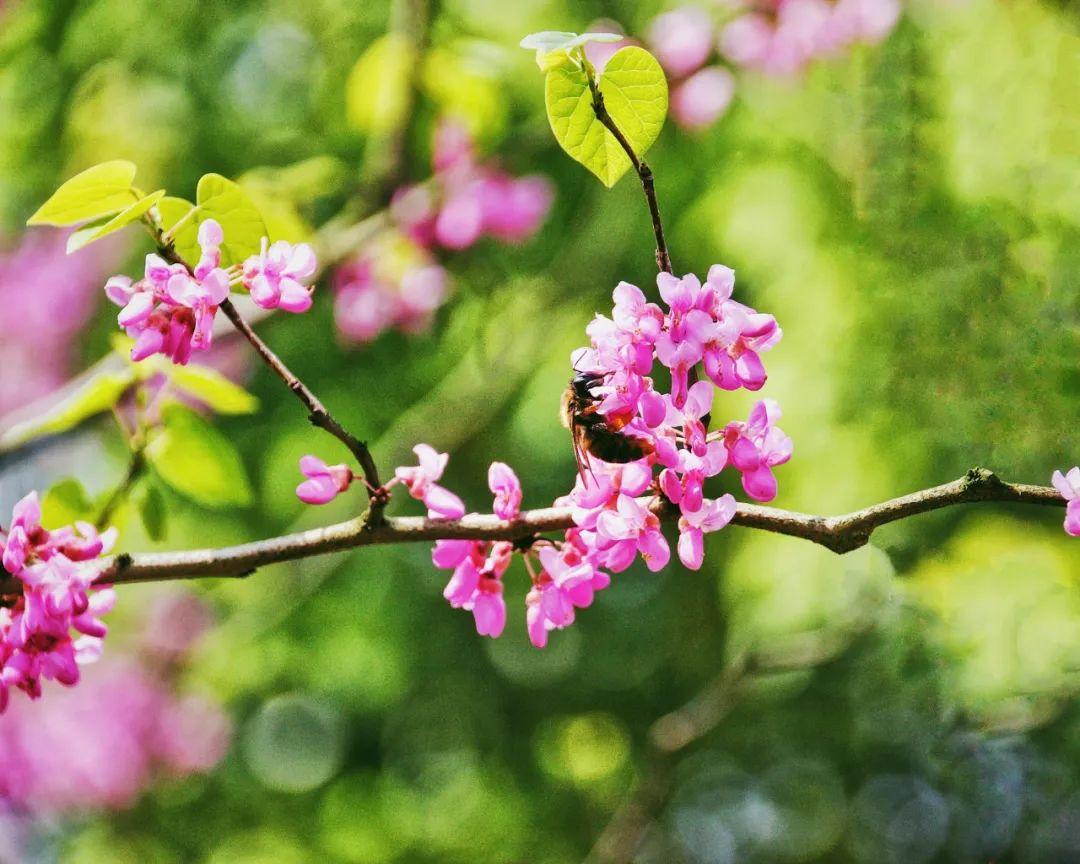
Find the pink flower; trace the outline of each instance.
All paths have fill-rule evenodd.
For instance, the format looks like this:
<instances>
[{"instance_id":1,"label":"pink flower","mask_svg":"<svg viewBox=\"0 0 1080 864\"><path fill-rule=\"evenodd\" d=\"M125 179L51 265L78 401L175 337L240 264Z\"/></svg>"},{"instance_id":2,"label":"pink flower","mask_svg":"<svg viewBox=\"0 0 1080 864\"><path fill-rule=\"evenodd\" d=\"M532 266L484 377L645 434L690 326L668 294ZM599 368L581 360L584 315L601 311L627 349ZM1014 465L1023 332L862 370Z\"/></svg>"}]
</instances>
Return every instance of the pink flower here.
<instances>
[{"instance_id":1,"label":"pink flower","mask_svg":"<svg viewBox=\"0 0 1080 864\"><path fill-rule=\"evenodd\" d=\"M16 504L8 531L0 533L0 547L4 569L22 583L23 593L12 606L0 608L0 711L7 705L10 687L20 688L32 698L41 696L41 680L55 680L69 687L79 681L79 666L96 660L101 654L101 641L107 631L100 617L116 602L113 592L107 589L92 593L91 587L100 572L93 560L110 549L117 533L114 529L99 535L93 526L80 522L76 528L64 527L50 533L40 525L41 512L36 493L31 493Z\"/></svg>"},{"instance_id":2,"label":"pink flower","mask_svg":"<svg viewBox=\"0 0 1080 864\"><path fill-rule=\"evenodd\" d=\"M782 414L776 400L766 399L755 403L747 423L730 422L724 431L724 442L728 450L730 463L742 473L742 482L746 493L759 502L768 502L775 498L777 490L776 480L771 468L788 462L792 453L792 441L774 424Z\"/></svg>"},{"instance_id":3,"label":"pink flower","mask_svg":"<svg viewBox=\"0 0 1080 864\"><path fill-rule=\"evenodd\" d=\"M670 549L661 531L659 518L641 500L622 494L618 497L615 509L605 509L599 513L596 522L597 547L603 554L602 565L615 572L620 572L630 566L636 553L640 553L647 567L655 573L666 566L670 557Z\"/></svg>"},{"instance_id":4,"label":"pink flower","mask_svg":"<svg viewBox=\"0 0 1080 864\"><path fill-rule=\"evenodd\" d=\"M516 519L519 513L523 495L521 485L514 471L506 464L499 462L495 462L490 465L488 476L489 487L494 495L494 511L501 519L510 520Z\"/></svg>"},{"instance_id":5,"label":"pink flower","mask_svg":"<svg viewBox=\"0 0 1080 864\"><path fill-rule=\"evenodd\" d=\"M395 472L396 480L405 484L413 498L423 501L428 508L430 517L443 517L456 520L465 514L464 504L458 496L436 483L442 476L449 458L448 454L440 454L427 444L418 444L412 450L418 456L419 466L398 467Z\"/></svg>"},{"instance_id":6,"label":"pink flower","mask_svg":"<svg viewBox=\"0 0 1080 864\"><path fill-rule=\"evenodd\" d=\"M660 15L653 20L648 31L648 40L653 52L667 73L676 78L681 78L700 68L708 58L712 50L713 30L712 19L706 11L695 6L686 6Z\"/></svg>"},{"instance_id":7,"label":"pink flower","mask_svg":"<svg viewBox=\"0 0 1080 864\"><path fill-rule=\"evenodd\" d=\"M1068 502L1064 526L1066 533L1072 536L1080 536L1080 466L1072 468L1068 473L1063 475L1060 471L1055 471L1052 478L1052 482L1055 487Z\"/></svg>"},{"instance_id":8,"label":"pink flower","mask_svg":"<svg viewBox=\"0 0 1080 864\"><path fill-rule=\"evenodd\" d=\"M260 255L248 257L243 266L243 280L254 302L265 309L281 308L288 312L299 313L307 311L312 305L311 288L305 287L304 282L313 276L317 267L316 258L312 247L304 243L294 245L282 240L268 246L268 239L263 237Z\"/></svg>"},{"instance_id":9,"label":"pink flower","mask_svg":"<svg viewBox=\"0 0 1080 864\"><path fill-rule=\"evenodd\" d=\"M462 608L472 612L478 634L498 638L506 625L506 608L503 593L502 577L510 563L513 553L513 544L506 542L441 540L436 542L432 555L433 562L437 567L454 571L444 591L444 596L453 608Z\"/></svg>"},{"instance_id":10,"label":"pink flower","mask_svg":"<svg viewBox=\"0 0 1080 864\"><path fill-rule=\"evenodd\" d=\"M677 546L678 555L685 567L694 570L700 569L704 555L704 534L721 529L730 522L736 511L736 501L730 494L726 494L715 500L705 500L697 511L684 512L679 520L680 537Z\"/></svg>"},{"instance_id":11,"label":"pink flower","mask_svg":"<svg viewBox=\"0 0 1080 864\"><path fill-rule=\"evenodd\" d=\"M297 486L296 491L297 497L306 504L320 505L328 503L341 493L348 489L354 477L352 470L345 464L329 466L322 460L310 454L302 457L299 463L300 471L308 478Z\"/></svg>"},{"instance_id":12,"label":"pink flower","mask_svg":"<svg viewBox=\"0 0 1080 864\"><path fill-rule=\"evenodd\" d=\"M713 66L699 71L674 87L671 94L671 109L673 117L680 126L692 130L699 130L709 127L725 113L732 101L735 91L735 79L729 70L723 67Z\"/></svg>"},{"instance_id":13,"label":"pink flower","mask_svg":"<svg viewBox=\"0 0 1080 864\"><path fill-rule=\"evenodd\" d=\"M335 298L335 320L339 330L346 339L357 342L370 342L387 329L396 328L407 333L421 332L430 326L435 313L445 301L449 293L449 279L445 269L434 263L430 255L412 242L393 231L372 243L356 258L338 268L334 274ZM397 262L402 254L403 244L409 264L403 267Z\"/></svg>"},{"instance_id":14,"label":"pink flower","mask_svg":"<svg viewBox=\"0 0 1080 864\"><path fill-rule=\"evenodd\" d=\"M123 307L116 320L135 341L131 356L138 361L157 353L165 354L178 364L186 364L193 350L205 350L211 348L214 317L220 304L229 295L229 275L219 267L222 232L216 220L206 220L200 227L198 235L203 255L192 273L180 264L170 264L154 253L146 256L144 278L133 284L125 277L113 277L106 282L105 293L111 301Z\"/></svg>"}]
</instances>

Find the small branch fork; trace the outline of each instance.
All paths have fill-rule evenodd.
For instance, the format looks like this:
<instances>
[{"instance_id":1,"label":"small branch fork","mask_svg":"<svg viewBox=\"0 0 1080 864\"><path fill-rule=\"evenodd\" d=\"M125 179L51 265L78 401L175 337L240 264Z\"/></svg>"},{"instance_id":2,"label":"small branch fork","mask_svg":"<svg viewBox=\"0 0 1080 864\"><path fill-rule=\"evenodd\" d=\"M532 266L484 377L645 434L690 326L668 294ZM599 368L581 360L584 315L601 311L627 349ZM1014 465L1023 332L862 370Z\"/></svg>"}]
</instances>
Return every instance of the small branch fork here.
<instances>
[{"instance_id":1,"label":"small branch fork","mask_svg":"<svg viewBox=\"0 0 1080 864\"><path fill-rule=\"evenodd\" d=\"M596 117L611 133L629 158L640 180L649 207L656 244L655 256L658 268L663 272L672 273L673 269L665 237L655 190L655 185L652 171L645 161L637 155L630 143L609 114L606 108L603 95L596 82L594 72L591 67L586 67L586 73L593 101L592 106Z\"/></svg>"},{"instance_id":2,"label":"small branch fork","mask_svg":"<svg viewBox=\"0 0 1080 864\"><path fill-rule=\"evenodd\" d=\"M206 577L237 577L249 575L260 567L369 545L436 541L440 539L524 540L545 532L562 531L574 525L570 508L544 508L524 512L514 521L505 521L492 514L471 514L455 521L410 516L374 519L371 513L329 526L230 547L178 552L112 556L106 559L98 581L118 584ZM1005 482L986 469L973 469L958 480L835 517L824 517L740 502L731 524L807 540L841 554L866 545L876 527L953 505L986 502L1011 502L1064 508L1066 502L1054 488ZM677 508L657 502L653 508L668 522L678 517ZM0 594L17 592L13 580L0 581Z\"/></svg>"}]
</instances>

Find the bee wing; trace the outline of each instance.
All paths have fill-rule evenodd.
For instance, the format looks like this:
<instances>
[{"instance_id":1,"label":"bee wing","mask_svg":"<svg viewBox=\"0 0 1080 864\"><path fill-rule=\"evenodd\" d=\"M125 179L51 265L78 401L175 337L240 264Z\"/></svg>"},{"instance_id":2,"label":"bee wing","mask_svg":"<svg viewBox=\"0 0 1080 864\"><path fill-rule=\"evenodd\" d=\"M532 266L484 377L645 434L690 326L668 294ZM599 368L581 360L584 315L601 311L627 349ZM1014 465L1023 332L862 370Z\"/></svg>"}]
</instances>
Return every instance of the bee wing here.
<instances>
[{"instance_id":1,"label":"bee wing","mask_svg":"<svg viewBox=\"0 0 1080 864\"><path fill-rule=\"evenodd\" d=\"M585 451L580 442L580 432L577 424L571 424L571 434L576 465L578 474L582 481L583 485L586 485L585 473L585 469L588 465Z\"/></svg>"}]
</instances>

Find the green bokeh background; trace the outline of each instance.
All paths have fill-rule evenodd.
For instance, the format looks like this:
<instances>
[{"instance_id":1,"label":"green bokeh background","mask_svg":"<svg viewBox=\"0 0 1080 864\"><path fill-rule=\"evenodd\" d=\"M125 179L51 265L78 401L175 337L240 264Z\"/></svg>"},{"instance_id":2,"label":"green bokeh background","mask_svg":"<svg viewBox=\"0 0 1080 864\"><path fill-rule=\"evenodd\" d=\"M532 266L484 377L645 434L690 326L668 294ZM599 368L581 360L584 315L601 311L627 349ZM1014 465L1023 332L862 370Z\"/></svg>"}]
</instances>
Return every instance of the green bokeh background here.
<instances>
[{"instance_id":1,"label":"green bokeh background","mask_svg":"<svg viewBox=\"0 0 1080 864\"><path fill-rule=\"evenodd\" d=\"M267 569L244 581L200 584L222 620L189 668L190 683L224 699L238 726L234 746L216 773L155 788L132 812L88 815L49 827L44 855L71 862L563 862L579 860L648 770L649 725L699 693L736 657L751 657L755 671L736 689L730 713L702 740L666 761L670 788L646 831L639 862L1080 861L1080 542L1063 536L1060 512L985 507L951 509L880 529L871 548L841 557L802 542L735 528L710 537L703 570L628 571L542 653L529 647L524 630L525 577L516 564L507 587L512 621L497 643L476 637L469 616L446 608L427 547L378 548ZM737 269L739 298L777 316L784 330L763 394L780 400L796 457L780 470L780 507L832 515L989 466L1011 480L1039 483L1080 460L1080 34L1076 4L1033 0L914 1L887 43L816 64L795 82L740 76L736 103L720 124L696 136L669 124L650 153L676 270L703 273L716 261ZM428 336L387 335L366 348L344 348L335 337L328 290L308 316L268 321L261 332L352 431L371 440L380 466L400 465L418 440L452 452L446 482L478 510L487 507L486 465L496 458L517 468L529 506L545 506L572 483L574 459L555 410L573 348L619 278L649 288L654 275L648 215L632 177L607 191L557 149L543 116L542 79L517 39L535 29L579 30L605 16L640 34L659 3L446 0L430 10L429 41L462 86L423 88L407 138L406 177L426 177L432 124L441 109L465 110L487 153L517 173L546 172L558 186L553 214L535 241L517 249L487 242L445 259L457 291ZM366 47L415 6L380 2L22 2L0 19L0 225L12 234L62 178L104 159L134 159L143 185L189 196L203 172L234 176L326 156L300 182L298 216L316 226L345 206L366 211L385 143L349 126L345 78ZM306 513L293 495L299 454L339 455L330 441L317 440L280 382L258 369L250 384L263 405L257 416L218 421L241 451L258 496L248 510L208 511L174 498L166 548L232 543L348 517L354 498ZM87 363L104 353L111 314L104 306L84 345ZM754 396L718 394L716 419L744 418ZM122 474L121 448L102 431L101 449ZM122 590L121 607L138 607L142 587ZM151 548L133 525L124 546Z\"/></svg>"}]
</instances>

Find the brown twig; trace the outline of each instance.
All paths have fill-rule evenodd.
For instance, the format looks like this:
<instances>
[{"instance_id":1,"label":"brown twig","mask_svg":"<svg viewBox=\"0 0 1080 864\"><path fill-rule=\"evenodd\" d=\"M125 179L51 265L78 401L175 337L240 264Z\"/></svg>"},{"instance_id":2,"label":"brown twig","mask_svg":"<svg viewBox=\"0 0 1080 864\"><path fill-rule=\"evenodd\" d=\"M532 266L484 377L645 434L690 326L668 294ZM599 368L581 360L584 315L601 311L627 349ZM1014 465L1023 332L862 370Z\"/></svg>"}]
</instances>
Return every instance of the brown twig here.
<instances>
[{"instance_id":1,"label":"brown twig","mask_svg":"<svg viewBox=\"0 0 1080 864\"><path fill-rule=\"evenodd\" d=\"M370 513L353 520L311 530L225 548L115 556L104 560L100 582L128 583L206 577L232 577L246 575L265 565L311 557L368 545L434 541L442 539L518 540L541 533L565 530L574 525L570 508L554 507L523 512L518 519L506 522L493 514L471 514L457 520L404 517L372 519ZM926 512L959 504L986 502L1010 502L1062 507L1067 503L1054 488L1005 482L986 469L974 469L956 481L897 498L841 516L825 517L740 502L731 524L808 540L841 554L865 546L876 527ZM666 520L677 518L677 509L658 502L653 507ZM0 582L0 594L13 584Z\"/></svg>"},{"instance_id":2,"label":"brown twig","mask_svg":"<svg viewBox=\"0 0 1080 864\"><path fill-rule=\"evenodd\" d=\"M371 500L373 512L381 511L384 502L378 493L381 486L378 471L366 442L359 440L345 429L329 412L318 398L286 365L276 354L254 331L238 312L230 300L226 298L219 307L235 327L249 342L263 361L286 385L307 408L310 422L315 426L324 430L342 442L354 456L361 467Z\"/></svg>"},{"instance_id":3,"label":"brown twig","mask_svg":"<svg viewBox=\"0 0 1080 864\"><path fill-rule=\"evenodd\" d=\"M590 69L585 69L592 97L592 105L595 115L601 124L605 126L622 148L630 160L640 180L649 207L656 244L655 256L658 268L663 272L673 273L670 256L666 242L655 190L654 176L651 169L646 162L637 155L630 143L607 111L603 96Z\"/></svg>"}]
</instances>

